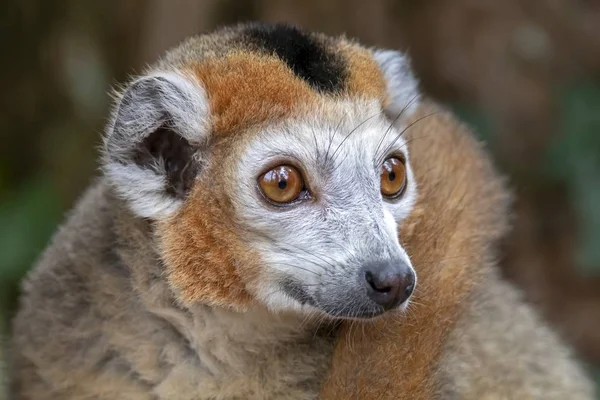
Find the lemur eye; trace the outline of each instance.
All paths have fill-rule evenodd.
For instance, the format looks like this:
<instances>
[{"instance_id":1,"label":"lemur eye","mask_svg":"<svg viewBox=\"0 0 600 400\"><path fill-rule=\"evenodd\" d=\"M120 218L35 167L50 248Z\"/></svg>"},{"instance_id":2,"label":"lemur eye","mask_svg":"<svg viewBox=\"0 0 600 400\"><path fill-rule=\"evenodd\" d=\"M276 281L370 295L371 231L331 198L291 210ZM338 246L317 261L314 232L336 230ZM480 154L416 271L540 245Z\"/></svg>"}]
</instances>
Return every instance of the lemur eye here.
<instances>
[{"instance_id":1,"label":"lemur eye","mask_svg":"<svg viewBox=\"0 0 600 400\"><path fill-rule=\"evenodd\" d=\"M383 163L381 175L381 193L388 198L395 198L399 196L404 192L406 185L406 170L404 162L400 159L395 157L390 157Z\"/></svg>"},{"instance_id":2,"label":"lemur eye","mask_svg":"<svg viewBox=\"0 0 600 400\"><path fill-rule=\"evenodd\" d=\"M268 171L259 178L259 185L264 195L273 202L280 204L290 203L298 199L304 187L304 182L300 173L296 168L288 165L281 165Z\"/></svg>"}]
</instances>

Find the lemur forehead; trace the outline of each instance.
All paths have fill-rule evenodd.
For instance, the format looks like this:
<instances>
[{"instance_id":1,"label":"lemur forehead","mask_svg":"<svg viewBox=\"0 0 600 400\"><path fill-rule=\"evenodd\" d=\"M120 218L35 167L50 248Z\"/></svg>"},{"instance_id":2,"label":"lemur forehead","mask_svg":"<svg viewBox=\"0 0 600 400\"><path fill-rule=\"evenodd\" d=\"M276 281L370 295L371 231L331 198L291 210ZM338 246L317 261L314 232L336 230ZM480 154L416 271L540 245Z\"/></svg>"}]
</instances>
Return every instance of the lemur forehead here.
<instances>
[{"instance_id":1,"label":"lemur forehead","mask_svg":"<svg viewBox=\"0 0 600 400\"><path fill-rule=\"evenodd\" d=\"M342 37L336 38L314 33L305 32L293 27L282 25L249 24L223 30L212 35L202 36L183 46L183 51L187 53L180 62L194 72L206 90L209 99L214 133L219 134L237 132L251 126L310 112L315 103L324 97L333 101L344 98L378 99L384 107L387 100L385 80L370 50Z\"/></svg>"}]
</instances>

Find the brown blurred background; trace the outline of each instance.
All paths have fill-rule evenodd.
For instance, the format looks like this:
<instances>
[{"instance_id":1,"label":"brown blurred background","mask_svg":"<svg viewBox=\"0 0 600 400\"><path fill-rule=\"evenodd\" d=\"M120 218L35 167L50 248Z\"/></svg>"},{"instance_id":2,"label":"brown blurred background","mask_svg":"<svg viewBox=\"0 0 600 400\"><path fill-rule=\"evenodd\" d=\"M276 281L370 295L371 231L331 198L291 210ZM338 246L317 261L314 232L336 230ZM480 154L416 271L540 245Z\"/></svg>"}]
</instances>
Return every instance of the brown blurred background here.
<instances>
[{"instance_id":1,"label":"brown blurred background","mask_svg":"<svg viewBox=\"0 0 600 400\"><path fill-rule=\"evenodd\" d=\"M110 102L109 89L155 60L158 55L187 36L210 30L222 24L251 20L286 21L331 34L347 33L369 45L408 50L425 93L453 108L487 142L501 171L509 177L517 197L511 234L505 239L502 266L504 273L524 289L529 300L537 304L547 317L590 365L600 366L600 2L589 0L278 0L114 0L92 1L70 0L2 0L0 5L1 81L0 136L0 322L5 330L14 307L18 281L29 268L64 215L96 172L97 149Z\"/></svg>"}]
</instances>

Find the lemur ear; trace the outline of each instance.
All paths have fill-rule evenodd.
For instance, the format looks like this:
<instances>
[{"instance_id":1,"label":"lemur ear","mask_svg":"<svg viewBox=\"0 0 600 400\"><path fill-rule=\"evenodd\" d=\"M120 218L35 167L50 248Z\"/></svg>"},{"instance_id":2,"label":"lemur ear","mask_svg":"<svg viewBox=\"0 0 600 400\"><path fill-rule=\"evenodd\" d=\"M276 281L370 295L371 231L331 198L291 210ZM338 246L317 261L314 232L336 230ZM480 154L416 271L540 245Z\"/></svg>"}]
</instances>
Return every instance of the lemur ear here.
<instances>
[{"instance_id":1,"label":"lemur ear","mask_svg":"<svg viewBox=\"0 0 600 400\"><path fill-rule=\"evenodd\" d=\"M118 194L128 201L131 208L138 216L154 219L164 218L172 213L180 206L201 168L202 151L206 146L209 133L209 107L205 90L192 78L172 72L162 72L139 78L128 87L121 97L115 112L112 123L108 125L104 151L104 172L114 186Z\"/></svg>"},{"instance_id":2,"label":"lemur ear","mask_svg":"<svg viewBox=\"0 0 600 400\"><path fill-rule=\"evenodd\" d=\"M390 119L395 120L401 112L403 120L405 116L408 116L418 107L420 99L418 84L417 80L413 74L408 56L394 50L376 49L374 52L374 56L377 63L384 76L387 86L389 101L385 106L386 113Z\"/></svg>"}]
</instances>

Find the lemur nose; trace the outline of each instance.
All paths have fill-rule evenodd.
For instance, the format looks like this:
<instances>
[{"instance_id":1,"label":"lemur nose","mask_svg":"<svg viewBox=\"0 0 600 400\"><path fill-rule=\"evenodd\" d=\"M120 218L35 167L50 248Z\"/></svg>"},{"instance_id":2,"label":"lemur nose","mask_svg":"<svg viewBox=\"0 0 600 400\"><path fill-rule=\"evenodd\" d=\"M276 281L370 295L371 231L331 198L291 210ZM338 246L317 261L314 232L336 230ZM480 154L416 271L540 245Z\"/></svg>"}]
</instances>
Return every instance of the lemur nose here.
<instances>
[{"instance_id":1,"label":"lemur nose","mask_svg":"<svg viewBox=\"0 0 600 400\"><path fill-rule=\"evenodd\" d=\"M387 310L391 309L406 301L413 292L415 284L415 275L412 269L406 263L401 262L396 264L386 263L381 263L371 264L363 268L364 280L369 298Z\"/></svg>"}]
</instances>

